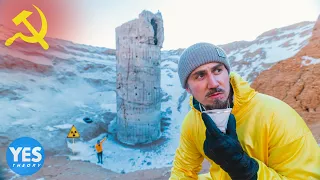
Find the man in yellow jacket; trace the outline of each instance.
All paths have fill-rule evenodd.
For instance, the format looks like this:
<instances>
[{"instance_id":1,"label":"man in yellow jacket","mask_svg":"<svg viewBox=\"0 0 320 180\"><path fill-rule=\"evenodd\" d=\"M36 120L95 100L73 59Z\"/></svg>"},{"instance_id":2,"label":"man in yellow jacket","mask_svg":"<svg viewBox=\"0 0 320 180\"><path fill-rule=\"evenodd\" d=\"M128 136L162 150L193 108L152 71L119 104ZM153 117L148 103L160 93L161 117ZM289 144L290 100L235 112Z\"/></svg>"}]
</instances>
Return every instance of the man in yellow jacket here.
<instances>
[{"instance_id":1,"label":"man in yellow jacket","mask_svg":"<svg viewBox=\"0 0 320 180\"><path fill-rule=\"evenodd\" d=\"M237 74L230 71L230 66L224 51L215 45L208 43L198 43L189 47L182 53L178 65L178 72L181 84L191 95L190 100L191 109L185 117L181 129L180 143L175 155L170 179L209 179L224 180L228 179L245 180L257 179L261 180L282 179L292 179L311 180L320 179L320 149L310 130L298 113L285 103L273 97L257 92ZM202 111L221 110L226 111L229 105L232 109L231 113L227 121L226 131L221 131L214 122L210 115ZM211 165L209 174L198 175L205 157Z\"/></svg>"},{"instance_id":2,"label":"man in yellow jacket","mask_svg":"<svg viewBox=\"0 0 320 180\"><path fill-rule=\"evenodd\" d=\"M96 143L95 148L97 153L98 163L104 164L103 163L103 149L102 145L105 140L106 140L107 136L106 136L100 141L101 140L97 140L97 145Z\"/></svg>"}]
</instances>

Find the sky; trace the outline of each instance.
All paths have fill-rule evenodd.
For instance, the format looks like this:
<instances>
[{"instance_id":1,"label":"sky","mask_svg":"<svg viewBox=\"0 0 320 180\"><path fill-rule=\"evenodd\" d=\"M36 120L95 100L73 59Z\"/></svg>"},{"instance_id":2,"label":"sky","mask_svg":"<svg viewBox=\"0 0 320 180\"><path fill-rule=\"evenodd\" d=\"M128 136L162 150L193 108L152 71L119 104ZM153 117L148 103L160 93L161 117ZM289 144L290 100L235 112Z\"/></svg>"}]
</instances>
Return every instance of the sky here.
<instances>
[{"instance_id":1,"label":"sky","mask_svg":"<svg viewBox=\"0 0 320 180\"><path fill-rule=\"evenodd\" d=\"M70 32L59 35L59 38L69 40L78 43L115 49L116 47L115 38L115 28L131 20L136 19L143 10L148 10L155 13L159 10L162 14L164 25L164 30L165 38L162 50L185 48L197 42L208 42L219 45L242 40L251 41L264 32L303 21L316 21L320 13L320 0L222 0L199 0L195 1L177 0L80 0L69 0L67 6L73 9L73 20L69 20L69 25L62 30ZM8 0L0 0L0 1L10 1Z\"/></svg>"}]
</instances>

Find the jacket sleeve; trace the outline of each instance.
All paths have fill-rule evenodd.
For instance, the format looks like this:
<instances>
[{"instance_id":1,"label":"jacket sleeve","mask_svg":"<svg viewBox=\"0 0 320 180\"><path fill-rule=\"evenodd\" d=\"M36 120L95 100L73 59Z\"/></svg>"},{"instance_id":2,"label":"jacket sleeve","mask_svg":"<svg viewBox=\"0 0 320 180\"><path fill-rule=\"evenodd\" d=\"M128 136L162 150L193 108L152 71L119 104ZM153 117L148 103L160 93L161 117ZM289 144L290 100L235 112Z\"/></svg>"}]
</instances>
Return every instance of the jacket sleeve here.
<instances>
[{"instance_id":1,"label":"jacket sleeve","mask_svg":"<svg viewBox=\"0 0 320 180\"><path fill-rule=\"evenodd\" d=\"M303 137L294 141L291 143L273 150L273 152L270 156L270 160L268 166L262 162L256 159L259 164L258 178L259 180L270 179L307 179L313 180L320 179L320 155L319 148L315 142L310 131Z\"/></svg>"},{"instance_id":2,"label":"jacket sleeve","mask_svg":"<svg viewBox=\"0 0 320 180\"><path fill-rule=\"evenodd\" d=\"M102 144L106 139L106 137L102 139L100 143Z\"/></svg>"},{"instance_id":3,"label":"jacket sleeve","mask_svg":"<svg viewBox=\"0 0 320 180\"><path fill-rule=\"evenodd\" d=\"M282 108L280 113L275 113L271 121L269 128L269 140L268 144L269 154L267 165L257 159L259 165L258 178L259 180L270 179L298 179L313 180L320 179L320 149L310 130L302 118L291 108Z\"/></svg>"},{"instance_id":4,"label":"jacket sleeve","mask_svg":"<svg viewBox=\"0 0 320 180\"><path fill-rule=\"evenodd\" d=\"M176 151L175 157L173 162L173 166L171 170L171 177L168 179L172 180L185 179L185 180L190 179L198 179L198 174L202 168L202 163L204 159L202 155L198 150L194 142L192 137L190 136L188 128L185 126L190 126L185 123L182 126L179 146Z\"/></svg>"}]
</instances>

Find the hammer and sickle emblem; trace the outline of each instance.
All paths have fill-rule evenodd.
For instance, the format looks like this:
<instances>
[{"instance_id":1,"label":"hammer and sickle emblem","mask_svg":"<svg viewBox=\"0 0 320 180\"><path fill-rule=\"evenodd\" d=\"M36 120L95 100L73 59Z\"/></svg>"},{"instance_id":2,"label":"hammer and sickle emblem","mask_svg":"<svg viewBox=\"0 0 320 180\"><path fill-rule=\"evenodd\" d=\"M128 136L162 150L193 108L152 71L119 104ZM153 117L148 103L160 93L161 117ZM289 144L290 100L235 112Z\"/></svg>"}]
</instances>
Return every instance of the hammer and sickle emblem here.
<instances>
[{"instance_id":1,"label":"hammer and sickle emblem","mask_svg":"<svg viewBox=\"0 0 320 180\"><path fill-rule=\"evenodd\" d=\"M8 39L7 40L5 43L6 46L10 46L17 38L21 38L24 41L30 43L40 43L40 44L43 48L43 49L47 50L49 47L48 43L44 40L44 38L47 32L47 23L46 18L42 12L37 6L33 5L38 12L40 16L42 24L42 26L40 32L37 32L27 19L32 13L32 12L24 10L20 13L14 18L12 20L15 24L17 26L22 23L26 26L33 36L32 37L23 35L21 32L17 33L12 37Z\"/></svg>"}]
</instances>

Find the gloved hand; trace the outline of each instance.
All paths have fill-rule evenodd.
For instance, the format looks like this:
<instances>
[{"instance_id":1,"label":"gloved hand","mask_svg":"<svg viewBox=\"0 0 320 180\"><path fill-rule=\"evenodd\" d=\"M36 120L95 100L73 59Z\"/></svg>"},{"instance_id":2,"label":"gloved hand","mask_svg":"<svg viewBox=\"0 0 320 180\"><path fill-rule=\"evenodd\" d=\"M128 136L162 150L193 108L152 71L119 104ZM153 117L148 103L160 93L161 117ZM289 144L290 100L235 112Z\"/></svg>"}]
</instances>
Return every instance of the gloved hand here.
<instances>
[{"instance_id":1,"label":"gloved hand","mask_svg":"<svg viewBox=\"0 0 320 180\"><path fill-rule=\"evenodd\" d=\"M236 131L236 123L234 115L230 114L227 127L226 134L222 133L217 127L211 118L206 113L202 113L202 118L207 129L206 132L206 139L203 146L204 152L206 155L208 157L221 167L224 171L228 173L230 177L234 180L250 180L257 179L257 174L259 167L258 163L252 158L247 155L243 150L238 139Z\"/></svg>"}]
</instances>

